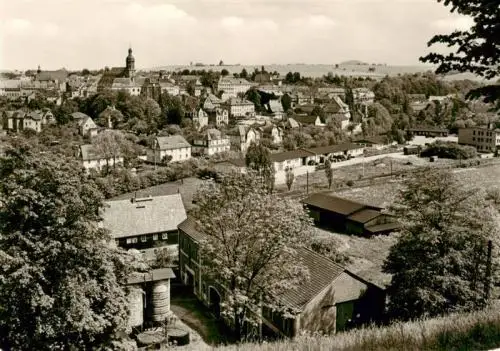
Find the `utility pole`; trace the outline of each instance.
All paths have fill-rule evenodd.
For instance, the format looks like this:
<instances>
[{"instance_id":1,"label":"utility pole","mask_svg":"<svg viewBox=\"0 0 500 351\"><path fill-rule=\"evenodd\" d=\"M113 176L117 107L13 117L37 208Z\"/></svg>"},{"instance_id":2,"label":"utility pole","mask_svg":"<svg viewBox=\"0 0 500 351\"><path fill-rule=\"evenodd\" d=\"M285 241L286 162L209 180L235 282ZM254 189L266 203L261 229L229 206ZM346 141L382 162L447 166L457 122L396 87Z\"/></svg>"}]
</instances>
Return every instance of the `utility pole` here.
<instances>
[{"instance_id":1,"label":"utility pole","mask_svg":"<svg viewBox=\"0 0 500 351\"><path fill-rule=\"evenodd\" d=\"M490 294L491 273L492 259L492 240L488 240L487 256L486 267L485 277L484 294L485 301L489 300Z\"/></svg>"},{"instance_id":2,"label":"utility pole","mask_svg":"<svg viewBox=\"0 0 500 351\"><path fill-rule=\"evenodd\" d=\"M391 158L390 163L390 176L392 179L393 169L393 163Z\"/></svg>"}]
</instances>

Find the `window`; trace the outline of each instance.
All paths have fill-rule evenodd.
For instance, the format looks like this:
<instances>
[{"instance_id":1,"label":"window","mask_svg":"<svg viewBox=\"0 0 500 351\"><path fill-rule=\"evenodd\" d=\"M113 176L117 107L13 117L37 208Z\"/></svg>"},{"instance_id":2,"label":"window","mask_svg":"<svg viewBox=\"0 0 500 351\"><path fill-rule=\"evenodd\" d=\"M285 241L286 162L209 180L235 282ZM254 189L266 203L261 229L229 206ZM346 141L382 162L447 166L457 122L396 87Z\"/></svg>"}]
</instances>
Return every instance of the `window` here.
<instances>
[{"instance_id":1,"label":"window","mask_svg":"<svg viewBox=\"0 0 500 351\"><path fill-rule=\"evenodd\" d=\"M137 243L137 237L133 237L131 238L127 238L126 241L127 244L132 244Z\"/></svg>"},{"instance_id":2,"label":"window","mask_svg":"<svg viewBox=\"0 0 500 351\"><path fill-rule=\"evenodd\" d=\"M142 237L141 235L141 242L146 242L147 240L147 236L143 235Z\"/></svg>"},{"instance_id":3,"label":"window","mask_svg":"<svg viewBox=\"0 0 500 351\"><path fill-rule=\"evenodd\" d=\"M158 234L153 234L153 240L156 240L154 241L158 240Z\"/></svg>"},{"instance_id":4,"label":"window","mask_svg":"<svg viewBox=\"0 0 500 351\"><path fill-rule=\"evenodd\" d=\"M162 240L167 240L168 238L168 233L162 233Z\"/></svg>"},{"instance_id":5,"label":"window","mask_svg":"<svg viewBox=\"0 0 500 351\"><path fill-rule=\"evenodd\" d=\"M475 141L475 137L474 138L473 136L472 141Z\"/></svg>"}]
</instances>

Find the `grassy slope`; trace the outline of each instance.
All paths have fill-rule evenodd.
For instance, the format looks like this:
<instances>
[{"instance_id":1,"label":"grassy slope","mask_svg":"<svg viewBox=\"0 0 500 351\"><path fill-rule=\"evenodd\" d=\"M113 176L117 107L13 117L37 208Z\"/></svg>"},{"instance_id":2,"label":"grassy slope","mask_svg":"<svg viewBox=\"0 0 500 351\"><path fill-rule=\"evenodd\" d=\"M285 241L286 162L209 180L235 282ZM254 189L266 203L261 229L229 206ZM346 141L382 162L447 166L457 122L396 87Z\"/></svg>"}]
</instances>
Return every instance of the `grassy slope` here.
<instances>
[{"instance_id":1,"label":"grassy slope","mask_svg":"<svg viewBox=\"0 0 500 351\"><path fill-rule=\"evenodd\" d=\"M239 345L220 347L215 349L222 351L257 351L314 350L333 350L346 351L381 350L485 350L500 346L500 308L496 306L483 311L466 314L458 314L445 317L405 323L397 323L387 327L369 327L329 337L317 336L301 336L293 340L287 340L274 343L250 343Z\"/></svg>"}]
</instances>

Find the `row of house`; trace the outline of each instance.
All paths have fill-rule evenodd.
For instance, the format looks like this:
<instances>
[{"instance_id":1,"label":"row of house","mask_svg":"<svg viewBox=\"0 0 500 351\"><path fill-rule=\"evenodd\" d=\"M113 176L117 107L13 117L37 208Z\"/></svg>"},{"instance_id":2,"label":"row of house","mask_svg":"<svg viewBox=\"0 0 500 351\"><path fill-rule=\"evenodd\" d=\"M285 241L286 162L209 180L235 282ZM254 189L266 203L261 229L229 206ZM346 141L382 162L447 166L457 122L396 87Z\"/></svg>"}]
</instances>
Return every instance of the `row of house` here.
<instances>
[{"instance_id":1,"label":"row of house","mask_svg":"<svg viewBox=\"0 0 500 351\"><path fill-rule=\"evenodd\" d=\"M225 287L204 277L200 245L206 237L195 218L187 215L180 193L170 195L107 201L101 215L103 219L99 226L108 230L116 245L127 250L137 250L142 253L147 261L154 261L160 252L166 252L173 258L174 265L164 271L157 270L130 277L128 284L142 290L143 299L131 299L131 326L139 327L155 319L155 314L144 300L150 299L148 292L151 288L150 282L163 282L163 292L170 294L169 286L170 280L176 277L193 292L200 301L212 310L216 317L220 317L221 304L224 300ZM262 312L262 326L265 331L282 336L293 337L304 331L310 332L333 333L348 329L350 320L361 324L380 320L384 309L385 297L384 288L370 282L356 274L305 247L297 249L297 257L309 270L309 279L301 285L300 289L286 291L280 298L284 305L298 312L293 316L286 316L264 306ZM345 228L353 229L353 233L363 233L359 228L373 228L383 222L382 217L386 216L385 222L390 224L390 216L379 212L383 209L367 205L358 204L333 196L314 194L304 201L314 219L318 216L315 211L319 211L319 217L323 224L329 220L336 222L340 220L346 223ZM370 220L359 219L362 217L371 218ZM170 298L164 297L167 303Z\"/></svg>"},{"instance_id":2,"label":"row of house","mask_svg":"<svg viewBox=\"0 0 500 351\"><path fill-rule=\"evenodd\" d=\"M1 116L0 130L1 129L12 132L19 132L25 130L31 130L37 132L41 132L43 126L55 123L55 119L53 114L50 109L41 109L43 110L27 111L22 110L8 111L4 111Z\"/></svg>"}]
</instances>

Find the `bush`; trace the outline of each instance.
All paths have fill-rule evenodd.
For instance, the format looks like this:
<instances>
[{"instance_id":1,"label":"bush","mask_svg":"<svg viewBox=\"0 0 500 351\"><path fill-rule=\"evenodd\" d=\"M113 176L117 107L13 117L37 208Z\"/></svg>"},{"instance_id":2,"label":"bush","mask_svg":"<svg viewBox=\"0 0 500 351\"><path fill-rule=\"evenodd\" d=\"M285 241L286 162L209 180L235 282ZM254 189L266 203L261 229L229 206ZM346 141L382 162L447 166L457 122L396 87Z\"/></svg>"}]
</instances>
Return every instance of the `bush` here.
<instances>
[{"instance_id":1,"label":"bush","mask_svg":"<svg viewBox=\"0 0 500 351\"><path fill-rule=\"evenodd\" d=\"M328 258L334 262L343 265L349 264L351 261L350 257L338 251L338 247L342 244L333 237L324 237L322 238L315 238L310 241L310 246L312 250Z\"/></svg>"},{"instance_id":2,"label":"bush","mask_svg":"<svg viewBox=\"0 0 500 351\"><path fill-rule=\"evenodd\" d=\"M348 180L346 183L347 186L352 187L354 185L354 181L352 180Z\"/></svg>"},{"instance_id":3,"label":"bush","mask_svg":"<svg viewBox=\"0 0 500 351\"><path fill-rule=\"evenodd\" d=\"M424 157L438 156L439 158L458 159L469 159L477 157L477 152L475 148L470 146L465 146L452 142L446 142L438 141L429 145L421 152L421 156Z\"/></svg>"}]
</instances>

